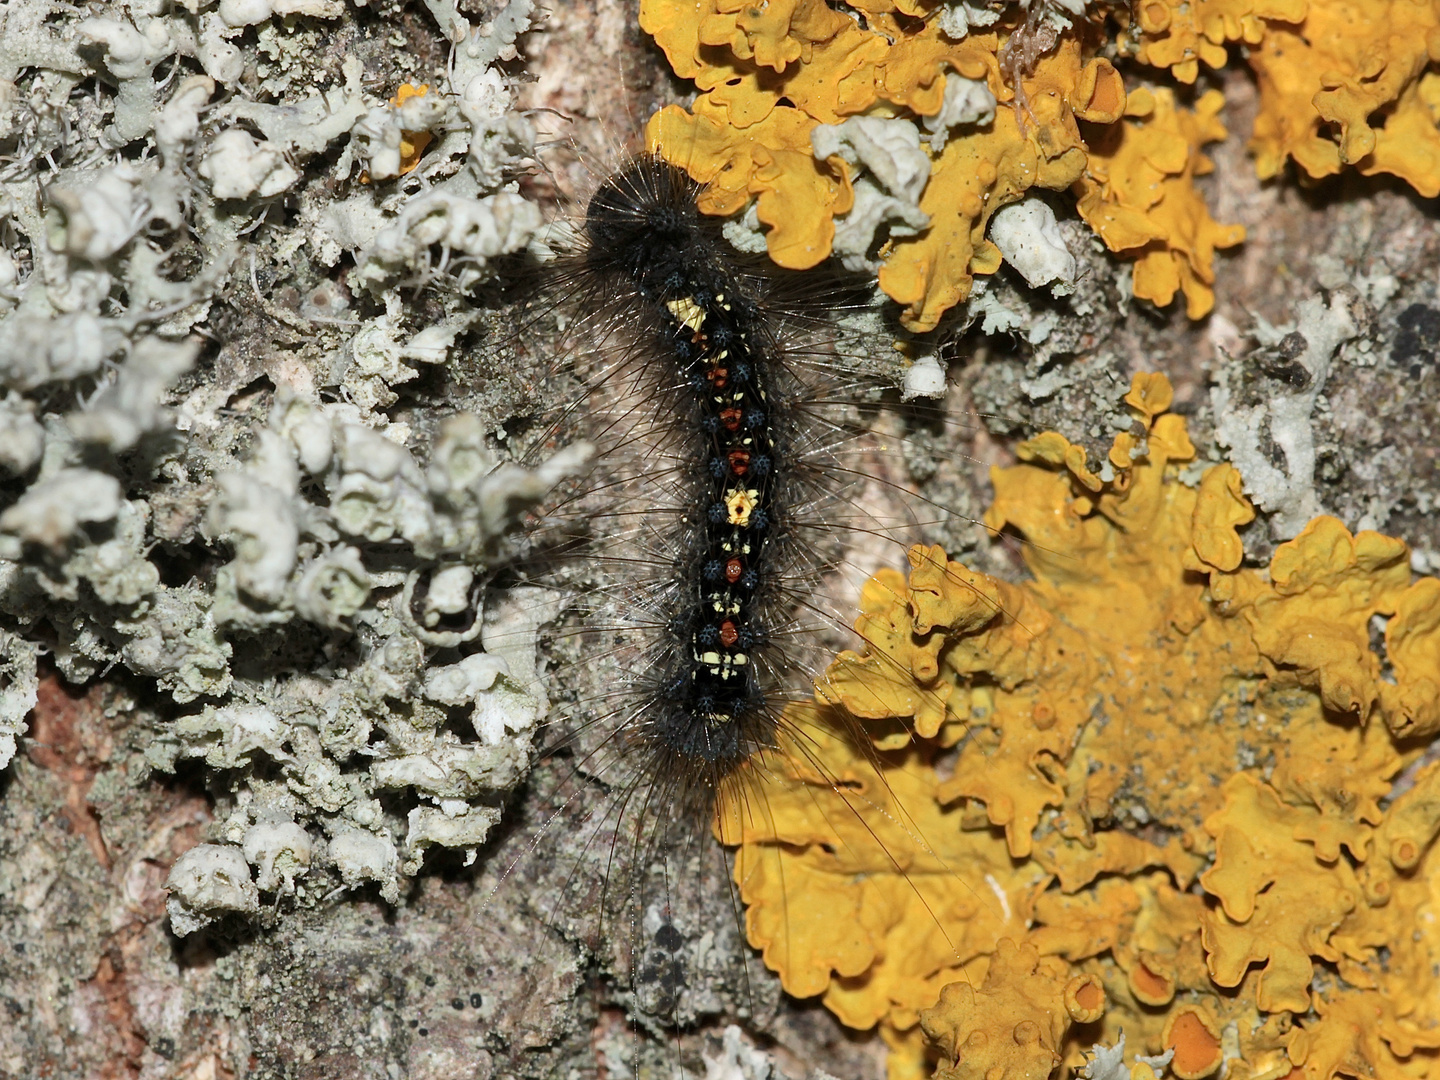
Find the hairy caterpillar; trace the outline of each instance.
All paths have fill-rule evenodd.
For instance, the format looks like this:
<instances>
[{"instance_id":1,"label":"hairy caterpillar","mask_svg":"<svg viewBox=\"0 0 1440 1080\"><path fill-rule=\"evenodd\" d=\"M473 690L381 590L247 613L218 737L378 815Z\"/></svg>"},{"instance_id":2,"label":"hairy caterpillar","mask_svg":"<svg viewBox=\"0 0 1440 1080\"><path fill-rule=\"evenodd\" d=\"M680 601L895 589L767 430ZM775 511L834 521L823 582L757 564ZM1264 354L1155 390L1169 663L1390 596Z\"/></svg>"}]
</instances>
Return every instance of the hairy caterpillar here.
<instances>
[{"instance_id":1,"label":"hairy caterpillar","mask_svg":"<svg viewBox=\"0 0 1440 1080\"><path fill-rule=\"evenodd\" d=\"M568 762L553 772L553 801L537 822L526 856L552 859L566 868L535 907L602 955L618 939L618 955L601 963L632 990L626 1006L645 1023L686 1023L715 1008L689 994L696 935L737 931L740 915L727 867L706 835L717 808L742 815L759 798L772 760L782 752L806 754L811 736L786 718L785 704L803 699L850 620L849 601L826 599L824 585L842 561L840 540L869 542L868 562L898 562L896 544L908 530L861 502L866 486L894 492L896 481L868 475L859 430L868 426L860 364L815 317L817 287L802 289L726 246L717 223L699 217L692 181L657 158L641 156L603 182L589 202L577 250L557 263L558 288L579 320L590 371L566 415L606 449L590 479L553 507L536 543L577 554L562 577L581 614L557 633L572 659L552 682L570 687L574 703L561 703L558 743ZM740 967L739 1011L759 1011L765 988ZM870 753L858 727L844 734ZM831 287L820 301L833 306L841 291Z\"/></svg>"},{"instance_id":2,"label":"hairy caterpillar","mask_svg":"<svg viewBox=\"0 0 1440 1080\"><path fill-rule=\"evenodd\" d=\"M766 609L775 590L776 536L783 531L789 482L787 432L775 412L775 345L744 285L701 232L689 187L671 167L643 157L606 182L590 201L586 221L586 267L593 274L629 281L637 301L659 318L657 344L674 362L674 371L654 372L659 404L690 430L677 440L674 485L680 497L683 543L665 603L668 640L651 686L624 721L624 739L647 760L641 769L654 779L644 802L678 808L680 814L708 813L710 802L744 760L775 741Z\"/></svg>"}]
</instances>

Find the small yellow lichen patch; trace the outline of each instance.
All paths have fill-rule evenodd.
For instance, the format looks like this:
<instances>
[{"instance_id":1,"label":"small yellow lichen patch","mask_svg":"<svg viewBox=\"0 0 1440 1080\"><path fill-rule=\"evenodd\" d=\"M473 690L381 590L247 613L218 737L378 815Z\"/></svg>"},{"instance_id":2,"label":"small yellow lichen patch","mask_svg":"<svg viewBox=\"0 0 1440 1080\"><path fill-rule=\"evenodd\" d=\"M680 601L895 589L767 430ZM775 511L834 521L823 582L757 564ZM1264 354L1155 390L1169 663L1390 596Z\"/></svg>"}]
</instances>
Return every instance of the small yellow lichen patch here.
<instances>
[{"instance_id":1,"label":"small yellow lichen patch","mask_svg":"<svg viewBox=\"0 0 1440 1080\"><path fill-rule=\"evenodd\" d=\"M943 1059L935 1076L941 1080L1033 1080L1047 1076L1061 1061L1060 1046L1073 1021L1092 1022L1104 1014L1104 991L1094 979L1072 975L1064 962L1042 957L1032 944L1017 944L1008 938L999 941L984 981L978 989L962 981L945 986L938 1004L922 1013L920 1020L924 1032Z\"/></svg>"},{"instance_id":2,"label":"small yellow lichen patch","mask_svg":"<svg viewBox=\"0 0 1440 1080\"><path fill-rule=\"evenodd\" d=\"M1137 259L1132 283L1135 295L1165 307L1180 290L1184 292L1188 316L1199 319L1213 308L1214 252L1242 242L1245 228L1216 224L1192 181L1214 168L1199 149L1207 143L1224 139L1227 131L1217 118L1225 103L1218 90L1201 95L1194 110L1176 109L1173 92L1162 88L1154 92L1139 90L1130 95L1125 115L1130 118L1091 149L1088 167L1077 185L1080 214L1112 250Z\"/></svg>"},{"instance_id":3,"label":"small yellow lichen patch","mask_svg":"<svg viewBox=\"0 0 1440 1080\"><path fill-rule=\"evenodd\" d=\"M1260 85L1261 107L1251 144L1262 179L1278 174L1287 158L1293 158L1312 178L1332 175L1348 164L1365 174L1388 173L1401 177L1425 197L1440 194L1440 133L1435 122L1440 103L1440 78L1425 68L1440 56L1440 8L1430 0L1311 0L1304 21L1295 25L1271 24L1249 55Z\"/></svg>"},{"instance_id":4,"label":"small yellow lichen patch","mask_svg":"<svg viewBox=\"0 0 1440 1080\"><path fill-rule=\"evenodd\" d=\"M425 150L433 140L431 132L403 130L400 134L398 172L384 175L404 175L417 168ZM425 97L429 91L428 84L415 85L403 82L398 88L396 93L389 101L390 107L398 109L408 100ZM371 183L369 170L362 170L358 179L363 183Z\"/></svg>"},{"instance_id":5,"label":"small yellow lichen patch","mask_svg":"<svg viewBox=\"0 0 1440 1080\"><path fill-rule=\"evenodd\" d=\"M1306 16L1307 0L1145 0L1117 14L1128 28L1119 45L1143 63L1168 68L1178 81L1189 84L1195 82L1201 61L1211 68L1223 67L1227 59L1226 44L1237 41L1252 46L1259 43L1268 29L1267 22L1298 23Z\"/></svg>"},{"instance_id":6,"label":"small yellow lichen patch","mask_svg":"<svg viewBox=\"0 0 1440 1080\"><path fill-rule=\"evenodd\" d=\"M885 571L867 586L857 627L866 647L840 655L816 689L823 705L793 712L795 749L756 769L748 814L720 822L748 908L749 935L792 992L819 995L852 1027L882 1023L897 1076L920 1069L914 1024L944 984L952 984L923 1022L948 1076L1045 1075L1057 1060L1075 1070L1087 1045L1128 1035L1139 1053L1177 1052L1177 1075L1277 1080L1298 1067L1310 1078L1440 1076L1440 766L1405 773L1421 746L1396 737L1434 722L1440 588L1429 578L1412 583L1404 544L1321 517L1276 550L1266 571L1244 567L1238 529L1254 516L1234 468L1211 465L1193 488L1181 479L1195 452L1162 376L1137 376L1126 399L1136 421L1098 469L1066 438L1050 432L1020 447L1021 465L992 471L996 495L986 523L1023 532L1032 580L1017 586L976 574L933 548L912 549L910 579ZM1103 1014L1053 1004L1081 976L1106 992ZM864 725L870 749L836 733L842 708ZM1388 671L1370 636L1387 617Z\"/></svg>"},{"instance_id":7,"label":"small yellow lichen patch","mask_svg":"<svg viewBox=\"0 0 1440 1080\"><path fill-rule=\"evenodd\" d=\"M1243 547L1235 530L1255 519L1254 508L1244 494L1242 477L1236 469L1226 465L1206 471L1202 479L1192 522L1196 558L1206 568L1223 572L1231 572L1238 568L1243 558Z\"/></svg>"},{"instance_id":8,"label":"small yellow lichen patch","mask_svg":"<svg viewBox=\"0 0 1440 1080\"><path fill-rule=\"evenodd\" d=\"M401 156L400 175L406 174L418 167L419 161L425 150L433 139L433 135L427 131L404 131L402 135L400 148ZM429 91L429 84L413 85L405 82L398 89L396 94L390 101L391 106L399 108L406 101L412 98L424 97Z\"/></svg>"},{"instance_id":9,"label":"small yellow lichen patch","mask_svg":"<svg viewBox=\"0 0 1440 1080\"><path fill-rule=\"evenodd\" d=\"M765 4L756 4L743 0L716 0L714 11L701 22L698 38L702 45L725 46L740 60L753 60L757 65L779 71L812 49L815 44L827 42L855 24L844 16L832 10L821 0L773 0Z\"/></svg>"}]
</instances>

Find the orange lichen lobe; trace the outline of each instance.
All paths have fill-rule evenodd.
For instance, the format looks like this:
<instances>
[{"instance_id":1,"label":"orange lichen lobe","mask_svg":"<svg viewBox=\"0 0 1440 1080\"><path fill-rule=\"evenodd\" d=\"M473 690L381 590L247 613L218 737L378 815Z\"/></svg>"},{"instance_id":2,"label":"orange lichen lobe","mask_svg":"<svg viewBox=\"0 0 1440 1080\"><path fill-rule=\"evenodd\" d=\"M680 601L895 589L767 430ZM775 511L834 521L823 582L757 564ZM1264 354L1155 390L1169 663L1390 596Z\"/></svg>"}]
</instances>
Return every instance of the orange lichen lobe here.
<instances>
[{"instance_id":1,"label":"orange lichen lobe","mask_svg":"<svg viewBox=\"0 0 1440 1080\"><path fill-rule=\"evenodd\" d=\"M1144 1005L1164 1007L1173 999L1175 991L1175 981L1173 975L1160 971L1153 970L1151 963L1141 960L1127 972L1127 985L1137 1000Z\"/></svg>"},{"instance_id":2,"label":"orange lichen lobe","mask_svg":"<svg viewBox=\"0 0 1440 1080\"><path fill-rule=\"evenodd\" d=\"M1181 1005L1168 1016L1162 1036L1162 1042L1166 1048L1175 1050L1169 1067L1180 1080L1199 1080L1217 1071L1223 1063L1221 1035L1216 1019L1204 1005Z\"/></svg>"},{"instance_id":3,"label":"orange lichen lobe","mask_svg":"<svg viewBox=\"0 0 1440 1080\"><path fill-rule=\"evenodd\" d=\"M1243 492L1243 479L1238 471L1227 464L1207 471L1201 481L1192 522L1195 556L1205 567L1227 573L1237 570L1243 558L1243 546L1236 530L1254 520L1255 509Z\"/></svg>"},{"instance_id":4,"label":"orange lichen lobe","mask_svg":"<svg viewBox=\"0 0 1440 1080\"><path fill-rule=\"evenodd\" d=\"M1225 45L1235 42L1253 46L1262 40L1270 22L1297 23L1304 19L1307 6L1305 0L1144 0L1119 16L1127 28L1118 45L1143 63L1168 68L1179 83L1194 83L1202 62L1210 68L1223 68L1228 57Z\"/></svg>"},{"instance_id":5,"label":"orange lichen lobe","mask_svg":"<svg viewBox=\"0 0 1440 1080\"><path fill-rule=\"evenodd\" d=\"M1100 1019L1104 1012L1106 1004L1106 998L1103 985L1099 979L1092 975L1081 975L1068 980L1064 990L1064 1003L1067 1014L1075 1023L1092 1023Z\"/></svg>"},{"instance_id":6,"label":"orange lichen lobe","mask_svg":"<svg viewBox=\"0 0 1440 1080\"><path fill-rule=\"evenodd\" d=\"M1222 988L1238 985L1252 964L1265 964L1255 985L1255 1002L1262 1011L1306 1013L1310 1006L1310 986L1315 973L1311 957L1335 962L1340 956L1328 940L1361 899L1361 891L1348 863L1342 861L1326 866L1284 826L1305 812L1284 805L1275 791L1251 774L1239 773L1226 784L1226 809L1208 818L1205 826L1216 838L1215 865L1200 878L1207 891L1221 900L1221 909L1208 912L1202 920L1202 935L1211 976Z\"/></svg>"},{"instance_id":7,"label":"orange lichen lobe","mask_svg":"<svg viewBox=\"0 0 1440 1080\"><path fill-rule=\"evenodd\" d=\"M1396 871L1409 872L1416 868L1440 829L1440 763L1432 763L1418 773L1407 788L1398 795L1377 832L1378 855L1389 859Z\"/></svg>"},{"instance_id":8,"label":"orange lichen lobe","mask_svg":"<svg viewBox=\"0 0 1440 1080\"><path fill-rule=\"evenodd\" d=\"M1105 995L1097 980L1071 975L1066 964L1053 958L1042 958L1034 946L1004 938L998 942L983 983L976 989L966 981L946 985L937 1004L919 1015L922 1028L943 1059L935 1075L938 1080L1033 1080L1047 1076L1061 1062L1060 1047L1073 1022L1091 1023L1104 1014Z\"/></svg>"},{"instance_id":9,"label":"orange lichen lobe","mask_svg":"<svg viewBox=\"0 0 1440 1080\"><path fill-rule=\"evenodd\" d=\"M1435 122L1440 106L1440 76L1427 68L1440 57L1440 7L1427 0L1311 0L1303 20L1270 24L1249 54L1261 91L1261 108L1250 144L1262 179L1276 175L1289 157L1314 178L1332 175L1348 164L1366 175L1386 172L1400 177L1428 198L1440 194L1440 133Z\"/></svg>"},{"instance_id":10,"label":"orange lichen lobe","mask_svg":"<svg viewBox=\"0 0 1440 1080\"><path fill-rule=\"evenodd\" d=\"M1440 733L1440 582L1433 578L1421 578L1402 594L1396 604L1396 610L1385 629L1386 654L1396 674L1395 682L1382 682L1379 688L1386 718L1396 736L1404 738L1429 739Z\"/></svg>"},{"instance_id":11,"label":"orange lichen lobe","mask_svg":"<svg viewBox=\"0 0 1440 1080\"><path fill-rule=\"evenodd\" d=\"M803 714L821 727L841 707L864 722L872 747L831 734L795 763L769 765L764 818L727 824L753 940L790 989L819 994L852 1027L881 1022L895 1054L919 1052L912 1030L930 995L951 984L923 1021L947 1076L1042 1075L1059 1063L1077 1069L1090 1042L1114 1043L1123 1029L1146 1054L1174 1047L1181 1080L1219 1074L1274 1080L1298 1066L1311 1078L1431 1075L1440 1038L1440 887L1432 841L1440 830L1440 767L1413 768L1421 746L1399 741L1436 676L1432 634L1440 623L1440 588L1412 577L1403 543L1322 517L1275 551L1265 570L1244 566L1239 530L1254 516L1234 468L1213 464L1192 480L1193 448L1164 378L1140 375L1126 398L1134 424L1117 438L1103 470L1063 436L1049 432L1019 447L1020 464L996 471L988 526L1020 530L1033 580L1013 585L970 570L931 547L911 550L909 579L887 570L867 584L857 627L866 647L840 655L816 689L824 707ZM1374 648L1377 618L1405 659L1386 670ZM1367 1014L1375 1037L1351 1038L1344 1026Z\"/></svg>"},{"instance_id":12,"label":"orange lichen lobe","mask_svg":"<svg viewBox=\"0 0 1440 1080\"><path fill-rule=\"evenodd\" d=\"M1085 175L1077 182L1079 212L1112 251L1135 258L1133 293L1164 307L1179 290L1185 294L1187 315L1198 319L1213 308L1214 252L1241 243L1246 232L1242 226L1216 224L1194 184L1194 177L1214 171L1212 162L1199 150L1207 143L1225 139L1227 132L1217 118L1225 103L1219 91L1211 90L1200 97L1193 110L1177 108L1172 90L1132 91L1127 103L1125 120L1091 148Z\"/></svg>"},{"instance_id":13,"label":"orange lichen lobe","mask_svg":"<svg viewBox=\"0 0 1440 1080\"><path fill-rule=\"evenodd\" d=\"M743 134L727 124L723 110L703 96L690 112L673 105L652 116L646 131L649 147L686 169L694 179L706 185L699 199L702 212L723 215L739 212L755 197L758 220L769 227L766 238L771 257L779 265L793 269L810 269L829 255L834 235L834 217L852 208L854 196L843 161L833 166L815 160L809 149L809 132L814 123L796 108L776 107Z\"/></svg>"}]
</instances>

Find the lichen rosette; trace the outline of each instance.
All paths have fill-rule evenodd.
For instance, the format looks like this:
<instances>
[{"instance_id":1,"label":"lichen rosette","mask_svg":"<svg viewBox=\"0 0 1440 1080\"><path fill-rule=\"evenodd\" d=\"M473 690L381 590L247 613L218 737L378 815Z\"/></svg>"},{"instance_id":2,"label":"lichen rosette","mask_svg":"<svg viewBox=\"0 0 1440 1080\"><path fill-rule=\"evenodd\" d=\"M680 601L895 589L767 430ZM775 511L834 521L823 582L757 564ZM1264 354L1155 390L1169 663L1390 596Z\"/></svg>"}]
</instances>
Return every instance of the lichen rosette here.
<instances>
[{"instance_id":1,"label":"lichen rosette","mask_svg":"<svg viewBox=\"0 0 1440 1080\"><path fill-rule=\"evenodd\" d=\"M1094 470L1080 448L1049 432L1020 446L1021 464L992 471L996 495L986 523L1023 532L1032 579L1016 586L970 571L932 546L911 549L909 576L882 570L862 593L861 652L841 652L817 686L817 702L794 711L805 746L770 771L761 813L719 822L724 840L738 846L736 870L751 939L793 993L820 997L850 1027L879 1025L893 1048L892 1076L919 1075L928 1043L945 1076L1038 1073L1015 1062L1016 1047L1047 1046L1071 1070L1093 1043L1114 1044L1123 1031L1142 1054L1176 1049L1175 1070L1251 1078L1431 1075L1440 1064L1440 996L1432 840L1440 824L1440 766L1421 758L1423 742L1440 728L1440 582L1412 576L1404 543L1321 516L1276 551L1266 569L1245 567L1237 529L1254 516L1233 466L1193 467L1195 453L1164 376L1139 375L1125 399L1136 421ZM828 709L859 716L873 736L873 753L826 732ZM1098 987L1090 1012L1058 1013L1045 1001L1079 977ZM1051 990L1020 990L1043 969ZM995 1011L993 995L1033 1003Z\"/></svg>"}]
</instances>

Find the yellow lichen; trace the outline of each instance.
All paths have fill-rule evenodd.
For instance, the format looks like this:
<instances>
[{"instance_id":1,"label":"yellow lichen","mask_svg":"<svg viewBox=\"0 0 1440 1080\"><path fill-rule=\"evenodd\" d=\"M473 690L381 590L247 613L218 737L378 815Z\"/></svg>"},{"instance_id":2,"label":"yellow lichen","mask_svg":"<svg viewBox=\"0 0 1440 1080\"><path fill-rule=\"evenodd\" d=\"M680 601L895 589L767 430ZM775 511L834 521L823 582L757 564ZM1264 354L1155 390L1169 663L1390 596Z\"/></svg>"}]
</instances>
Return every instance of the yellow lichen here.
<instances>
[{"instance_id":1,"label":"yellow lichen","mask_svg":"<svg viewBox=\"0 0 1440 1080\"><path fill-rule=\"evenodd\" d=\"M1440 581L1424 578L1403 596L1386 630L1386 652L1398 676L1395 683L1382 683L1379 688L1385 704L1385 715L1396 735L1412 738L1430 738L1440 732Z\"/></svg>"},{"instance_id":2,"label":"yellow lichen","mask_svg":"<svg viewBox=\"0 0 1440 1080\"><path fill-rule=\"evenodd\" d=\"M1145 64L1167 68L1180 83L1194 83L1201 61L1211 68L1224 67L1228 54L1225 45L1234 42L1254 46L1262 40L1270 22L1297 23L1304 18L1307 0L1143 0L1130 9L1121 9L1117 15L1128 28L1119 45Z\"/></svg>"},{"instance_id":3,"label":"yellow lichen","mask_svg":"<svg viewBox=\"0 0 1440 1080\"><path fill-rule=\"evenodd\" d=\"M1177 109L1171 90L1139 90L1129 96L1125 121L1091 147L1088 167L1077 185L1079 213L1112 250L1136 258L1133 280L1134 295L1167 306L1178 290L1185 294L1187 315L1199 319L1213 308L1214 251L1241 243L1246 232L1242 226L1222 226L1214 222L1193 183L1193 177L1211 172L1214 166L1199 150L1204 144L1224 139L1227 132L1217 118L1224 105L1220 92L1212 90L1201 96L1194 110Z\"/></svg>"},{"instance_id":4,"label":"yellow lichen","mask_svg":"<svg viewBox=\"0 0 1440 1080\"><path fill-rule=\"evenodd\" d=\"M433 135L426 131L404 131L401 138L400 149L401 163L399 173L403 175L412 171L419 165L420 158L433 139ZM429 90L428 84L415 85L405 83L400 85L395 96L390 99L391 107L399 108L407 100L426 96Z\"/></svg>"},{"instance_id":5,"label":"yellow lichen","mask_svg":"<svg viewBox=\"0 0 1440 1080\"><path fill-rule=\"evenodd\" d=\"M988 126L956 128L940 150L928 149L931 171L919 203L929 227L893 236L879 250L881 288L902 306L905 326L924 333L971 293L975 276L995 273L1002 259L985 234L992 214L1032 189L1075 190L1081 215L1113 251L1135 258L1134 292L1162 306L1183 291L1188 316L1199 319L1213 307L1214 252L1241 241L1243 229L1214 223L1192 181L1212 168L1200 147L1224 136L1219 91L1206 92L1191 109L1178 109L1170 88L1126 90L1112 56L1167 70L1178 83L1194 83L1202 65L1222 67L1233 43L1241 45L1259 83L1261 103L1250 142L1261 177L1275 176L1292 157L1311 178L1330 175L1345 167L1400 176L1426 197L1440 194L1440 52L1440 4L1433 0L1146 0L1112 9L1121 31L1112 44L1100 19L1079 19L1046 48L1034 43L1023 12L1009 11L994 26L953 41L940 29L939 0L867 0L850 4L854 18L820 0L696 0L642 0L641 23L657 40L676 73L700 91L692 110L670 107L651 119L649 144L708 186L701 207L713 214L735 214L754 197L772 258L788 268L813 267L832 251L836 218L854 207L851 166L838 159L815 161L809 140L813 127L860 115L917 121L939 114L950 77L983 81L1003 106Z\"/></svg>"},{"instance_id":6,"label":"yellow lichen","mask_svg":"<svg viewBox=\"0 0 1440 1080\"><path fill-rule=\"evenodd\" d=\"M1260 85L1261 107L1251 143L1261 177L1276 176L1287 158L1293 158L1312 178L1332 175L1348 164L1365 174L1387 173L1402 177L1424 196L1440 195L1440 134L1435 123L1440 111L1440 78L1425 68L1440 56L1440 6L1429 0L1311 0L1303 22L1270 25L1249 54Z\"/></svg>"},{"instance_id":7,"label":"yellow lichen","mask_svg":"<svg viewBox=\"0 0 1440 1080\"><path fill-rule=\"evenodd\" d=\"M1365 174L1387 173L1401 177L1426 197L1440 193L1440 75L1426 69L1440 57L1440 8L1431 0L1145 0L1120 17L1126 28L1119 47L1144 63L1167 68L1180 83L1194 82L1200 62L1217 69L1227 60L1226 43L1243 43L1260 86L1261 105L1250 144L1261 178L1276 176L1291 157L1313 178L1329 176L1352 164Z\"/></svg>"},{"instance_id":8,"label":"yellow lichen","mask_svg":"<svg viewBox=\"0 0 1440 1080\"><path fill-rule=\"evenodd\" d=\"M869 1028L886 1015L898 1018L901 1031L913 1027L919 1010L934 1003L942 986L963 975L967 961L990 954L1001 936L1022 937L1031 894L1043 886L1045 872L1038 866L1016 871L1005 851L984 833L956 833L940 850L918 839L937 831L954 832L933 796L933 772L905 767L919 749L881 758L862 755L825 720L824 709L809 706L791 710L792 743L754 770L764 797L724 801L717 825L722 841L739 847L735 877L747 909L747 935L789 992L798 996L823 995L824 1003L852 1028ZM825 897L823 904L789 906L790 897Z\"/></svg>"},{"instance_id":9,"label":"yellow lichen","mask_svg":"<svg viewBox=\"0 0 1440 1080\"><path fill-rule=\"evenodd\" d=\"M776 107L742 133L727 123L724 110L708 97L699 98L691 112L673 106L659 112L650 122L648 137L653 148L661 148L669 160L687 169L694 179L706 185L699 206L703 212L721 215L737 213L755 196L759 219L768 226L767 243L773 261L790 269L807 269L828 256L834 236L834 217L853 207L853 192L843 162L834 167L815 160L809 149L809 133L815 122L794 107Z\"/></svg>"},{"instance_id":10,"label":"yellow lichen","mask_svg":"<svg viewBox=\"0 0 1440 1080\"><path fill-rule=\"evenodd\" d=\"M1094 979L1072 975L1065 963L1042 957L1032 944L1017 944L1008 938L998 942L983 984L977 989L962 981L945 986L938 1004L921 1014L920 1022L932 1045L937 1048L943 1061L935 1076L941 1080L1033 1080L1047 1076L1061 1060L1059 1050L1072 1022L1092 1022L1104 1014L1104 991Z\"/></svg>"},{"instance_id":11,"label":"yellow lichen","mask_svg":"<svg viewBox=\"0 0 1440 1080\"><path fill-rule=\"evenodd\" d=\"M1213 465L1190 487L1192 447L1163 377L1138 375L1126 400L1135 419L1098 470L1064 437L1050 432L1020 447L1021 464L992 472L996 494L987 524L1024 533L1033 580L1016 586L970 571L932 547L911 550L909 581L890 571L873 578L862 595L864 651L841 653L818 687L819 704L794 711L794 745L755 771L756 796L719 823L724 840L738 846L736 869L751 938L791 992L819 996L852 1028L882 1024L896 1077L919 1075L922 1021L945 1076L1044 1076L1057 1061L1076 1069L1088 1044L1127 1035L1139 1053L1176 1048L1177 1075L1268 1080L1299 1070L1310 1078L1440 1076L1440 871L1432 842L1440 828L1440 765L1399 778L1421 749L1402 735L1434 721L1440 587L1428 577L1412 583L1404 544L1321 517L1276 551L1265 571L1244 567L1237 529L1254 515L1233 467ZM867 727L870 750L843 736L842 709ZM1371 646L1376 619L1388 619L1389 669Z\"/></svg>"},{"instance_id":12,"label":"yellow lichen","mask_svg":"<svg viewBox=\"0 0 1440 1080\"><path fill-rule=\"evenodd\" d=\"M397 175L404 175L417 168L425 150L433 140L433 135L427 131L415 131L403 130L400 135L399 152L400 163ZM404 82L398 88L396 94L389 99L390 106L397 109L408 100L426 96L430 90L428 84L416 85ZM370 171L362 169L359 175L360 183L371 183Z\"/></svg>"},{"instance_id":13,"label":"yellow lichen","mask_svg":"<svg viewBox=\"0 0 1440 1080\"><path fill-rule=\"evenodd\" d=\"M1024 81L1030 119L1023 131L1013 109L1000 109L988 130L960 134L948 141L935 164L919 206L930 218L930 228L916 238L894 241L880 272L881 288L906 309L902 319L911 330L932 330L944 312L969 296L974 275L996 273L1001 263L999 251L984 236L989 219L999 208L1020 198L1031 187L1062 191L1080 178L1087 159L1076 119L1113 120L1124 99L1118 76L1105 60L1084 61L1079 41L1067 40L1051 55L1038 62L1033 78ZM998 100L1014 96L1001 85Z\"/></svg>"},{"instance_id":14,"label":"yellow lichen","mask_svg":"<svg viewBox=\"0 0 1440 1080\"><path fill-rule=\"evenodd\" d=\"M1226 807L1206 820L1207 829L1215 839L1215 865L1199 879L1209 894L1220 899L1220 908L1207 910L1200 921L1210 975L1217 985L1228 988L1238 985L1252 965L1265 964L1255 982L1255 1004L1264 1012L1308 1012L1314 956L1335 963L1340 955L1328 940L1361 899L1360 891L1348 861L1327 864L1295 837L1292 822L1305 811L1284 804L1275 790L1250 773L1238 773L1226 784Z\"/></svg>"},{"instance_id":15,"label":"yellow lichen","mask_svg":"<svg viewBox=\"0 0 1440 1080\"><path fill-rule=\"evenodd\" d=\"M705 0L695 6L644 0L640 22L657 40L677 74L694 81L700 93L690 110L669 106L650 120L648 144L706 186L700 208L714 214L735 214L755 197L770 254L780 266L813 267L832 251L835 217L852 209L851 166L839 159L815 161L809 141L813 127L863 115L917 119L940 112L948 73L984 82L1003 106L988 126L954 130L940 151L930 151L931 173L918 205L930 222L918 235L894 238L881 249L880 287L903 307L902 321L913 331L933 330L945 312L969 296L975 275L997 272L1001 253L984 235L992 214L1033 188L1062 192L1080 180L1091 157L1079 126L1085 120L1101 129L1118 121L1127 103L1122 79L1108 60L1095 54L1101 41L1091 30L1079 27L1041 55L1015 86L1000 58L1023 25L1023 16L1010 16L989 33L971 33L959 42L945 37L935 19L922 18L930 5L865 3L866 24L835 12L818 0L751 5L732 0ZM1210 254L1222 241L1189 184L1205 162L1191 154L1166 179L1165 197L1142 244L1157 240L1155 228L1179 229L1165 250L1183 253L1199 282L1211 281ZM1198 146L1215 128L1212 111L1194 136ZM1145 296L1164 292L1158 283Z\"/></svg>"}]
</instances>

